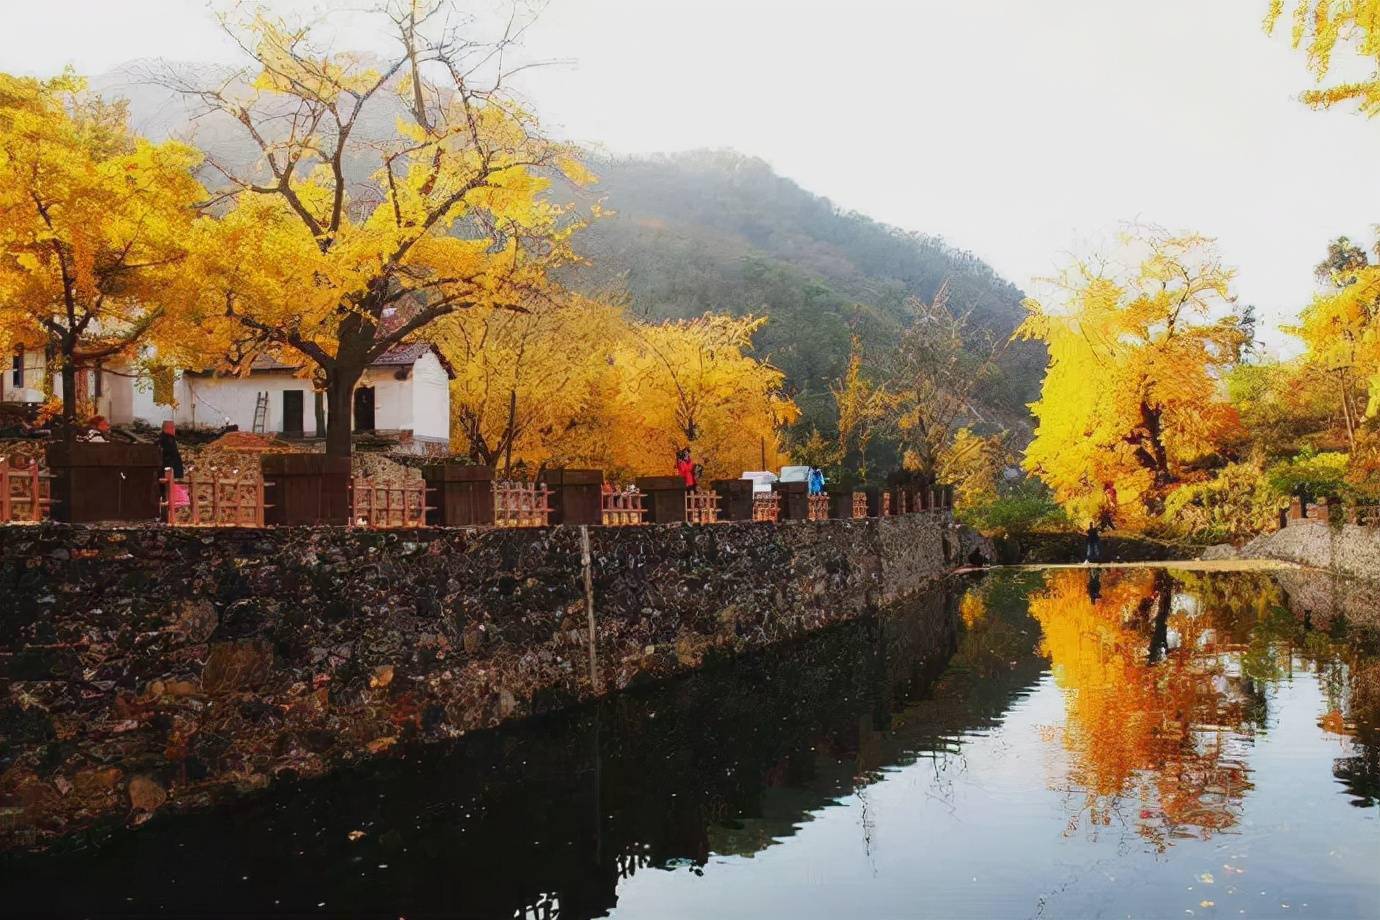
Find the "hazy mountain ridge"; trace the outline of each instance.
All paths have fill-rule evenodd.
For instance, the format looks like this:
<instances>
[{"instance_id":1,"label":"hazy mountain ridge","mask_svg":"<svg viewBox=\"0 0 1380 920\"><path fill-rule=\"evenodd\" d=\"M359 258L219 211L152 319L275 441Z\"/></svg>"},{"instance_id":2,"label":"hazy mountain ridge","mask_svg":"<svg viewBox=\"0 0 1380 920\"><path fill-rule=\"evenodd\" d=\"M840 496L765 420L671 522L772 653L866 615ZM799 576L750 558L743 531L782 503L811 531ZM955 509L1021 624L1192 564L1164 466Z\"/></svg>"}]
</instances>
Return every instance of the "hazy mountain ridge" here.
<instances>
[{"instance_id":1,"label":"hazy mountain ridge","mask_svg":"<svg viewBox=\"0 0 1380 920\"><path fill-rule=\"evenodd\" d=\"M758 338L759 349L784 370L809 423L827 430L833 411L827 388L844 371L851 335L857 334L874 357L885 349L906 319L905 299L913 295L929 301L947 281L951 307L968 313L982 333L1007 338L1024 315L1021 291L972 254L950 247L937 237L907 232L843 210L776 173L762 160L729 151L698 151L640 158L591 160L599 182L592 190L614 214L583 230L577 246L591 261L575 280L581 287L625 289L634 308L654 318L694 316L707 310L765 314L771 319ZM984 390L982 413L1012 426L1023 426L1043 368L1043 349L1020 343L1003 358L1001 377Z\"/></svg>"}]
</instances>

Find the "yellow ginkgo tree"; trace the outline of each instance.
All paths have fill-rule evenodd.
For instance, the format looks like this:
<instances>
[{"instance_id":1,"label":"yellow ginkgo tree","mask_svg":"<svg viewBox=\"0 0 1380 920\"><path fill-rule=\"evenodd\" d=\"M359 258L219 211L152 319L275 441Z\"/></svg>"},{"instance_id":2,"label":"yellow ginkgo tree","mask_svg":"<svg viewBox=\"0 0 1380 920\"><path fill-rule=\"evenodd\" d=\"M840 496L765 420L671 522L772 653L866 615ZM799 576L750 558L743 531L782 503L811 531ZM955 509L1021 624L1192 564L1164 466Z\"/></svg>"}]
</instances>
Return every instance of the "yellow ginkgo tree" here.
<instances>
[{"instance_id":1,"label":"yellow ginkgo tree","mask_svg":"<svg viewBox=\"0 0 1380 920\"><path fill-rule=\"evenodd\" d=\"M1355 449L1357 431L1364 418L1373 417L1380 408L1380 267L1371 263L1367 253L1343 237L1331 244L1329 258L1317 267L1317 276L1326 286L1302 312L1298 324L1288 329L1306 344L1304 367L1335 384L1335 404L1340 407L1350 448ZM1370 394L1363 409L1357 405L1357 391Z\"/></svg>"},{"instance_id":2,"label":"yellow ginkgo tree","mask_svg":"<svg viewBox=\"0 0 1380 920\"><path fill-rule=\"evenodd\" d=\"M484 307L462 313L439 329L438 344L457 372L450 391L454 442L476 462L507 469L515 458L535 465L586 461L591 431L602 430L594 417L607 401L598 396L598 387L625 329L624 319L616 307L573 295L536 304L524 313Z\"/></svg>"},{"instance_id":3,"label":"yellow ginkgo tree","mask_svg":"<svg viewBox=\"0 0 1380 920\"><path fill-rule=\"evenodd\" d=\"M524 309L555 294L549 271L574 259L568 240L577 223L544 195L554 177L587 179L571 148L544 137L534 116L503 90L506 39L482 44L455 34L449 4L416 0L373 11L399 38L395 52L386 58L327 50L319 27L291 25L260 12L246 23L226 25L254 60L253 69L208 84L175 72L163 75L166 83L205 105L221 124L237 129L254 155L243 162L207 158L217 193L195 239L204 287L200 307L205 348L230 367L243 370L260 354L298 364L326 395L328 455L350 455L352 394L364 370L388 349L423 335L464 309Z\"/></svg>"},{"instance_id":4,"label":"yellow ginkgo tree","mask_svg":"<svg viewBox=\"0 0 1380 920\"><path fill-rule=\"evenodd\" d=\"M690 320L631 324L611 360L617 376L617 426L620 440L627 442L615 457L617 467L640 473L670 473L676 449L688 446L709 475L737 477L742 471L778 465L785 460L780 431L798 417L798 408L782 392L783 372L752 354L752 336L767 321L762 317L709 314Z\"/></svg>"},{"instance_id":5,"label":"yellow ginkgo tree","mask_svg":"<svg viewBox=\"0 0 1380 920\"><path fill-rule=\"evenodd\" d=\"M1076 260L1045 285L1045 294L1027 301L1028 316L1016 335L1045 342L1050 356L1039 400L1031 406L1039 425L1025 457L1026 468L1042 477L1076 521L1100 518L1104 510L1120 516L1119 524L1135 524L1157 509L1188 463L1214 455L1240 428L1236 414L1225 398L1220 374L1237 361L1251 336L1231 293L1232 270L1223 265L1211 239L1196 235L1174 235L1156 228L1136 227L1125 232L1113 257ZM1114 493L1118 508L1105 507Z\"/></svg>"},{"instance_id":6,"label":"yellow ginkgo tree","mask_svg":"<svg viewBox=\"0 0 1380 920\"><path fill-rule=\"evenodd\" d=\"M0 347L41 347L51 355L62 381L62 414L67 423L76 420L79 399L78 374L105 362L130 359L188 300L186 264L188 234L205 191L192 175L200 154L180 143L152 144L129 133L124 105L107 103L87 92L83 80L69 73L46 80L0 74Z\"/></svg>"}]
</instances>

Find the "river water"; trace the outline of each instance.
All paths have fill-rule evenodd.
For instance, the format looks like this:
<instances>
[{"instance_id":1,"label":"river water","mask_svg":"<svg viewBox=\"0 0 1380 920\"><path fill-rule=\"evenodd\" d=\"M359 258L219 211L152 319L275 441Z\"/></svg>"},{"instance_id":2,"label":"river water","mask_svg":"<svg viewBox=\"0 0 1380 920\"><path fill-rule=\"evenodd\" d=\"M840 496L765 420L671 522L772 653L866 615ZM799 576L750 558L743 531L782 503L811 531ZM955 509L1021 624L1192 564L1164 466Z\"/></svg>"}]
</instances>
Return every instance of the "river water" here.
<instances>
[{"instance_id":1,"label":"river water","mask_svg":"<svg viewBox=\"0 0 1380 920\"><path fill-rule=\"evenodd\" d=\"M215 811L160 819L102 845L0 862L0 914L21 915L224 915L554 917L1380 917L1380 667L1376 638L1310 599L1299 575L1074 569L994 573L885 619L855 623L728 667L581 710L298 784Z\"/></svg>"}]
</instances>

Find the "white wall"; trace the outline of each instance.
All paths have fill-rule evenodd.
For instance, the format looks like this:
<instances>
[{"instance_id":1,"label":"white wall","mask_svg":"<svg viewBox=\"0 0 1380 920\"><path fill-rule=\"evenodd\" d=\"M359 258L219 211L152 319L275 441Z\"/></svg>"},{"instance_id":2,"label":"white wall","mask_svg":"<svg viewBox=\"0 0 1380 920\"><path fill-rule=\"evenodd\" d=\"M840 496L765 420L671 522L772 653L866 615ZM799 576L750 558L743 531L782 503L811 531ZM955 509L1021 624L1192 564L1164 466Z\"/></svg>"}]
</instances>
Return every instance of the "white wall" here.
<instances>
[{"instance_id":1,"label":"white wall","mask_svg":"<svg viewBox=\"0 0 1380 920\"><path fill-rule=\"evenodd\" d=\"M259 393L266 392L270 395L264 429L269 432L281 432L283 409L282 393L286 390L300 390L303 394L303 426L305 436L315 436L314 394L309 382L284 373L266 373L246 377L210 377L179 375L174 385L175 408L154 403L152 382L146 378L106 378L110 407L109 419L116 425L138 420L157 426L169 418L181 425L217 428L229 423L247 431L252 430L256 403Z\"/></svg>"},{"instance_id":2,"label":"white wall","mask_svg":"<svg viewBox=\"0 0 1380 920\"><path fill-rule=\"evenodd\" d=\"M412 406L413 430L415 437L449 444L450 432L450 396L449 377L434 353L428 352L415 363L413 370Z\"/></svg>"},{"instance_id":3,"label":"white wall","mask_svg":"<svg viewBox=\"0 0 1380 920\"><path fill-rule=\"evenodd\" d=\"M3 371L3 399L7 402L42 402L44 398L42 390L45 364L43 349L26 349L23 354L20 384L16 384L13 374L13 353L5 354L2 365ZM60 393L61 388L60 379L54 379L55 392Z\"/></svg>"},{"instance_id":4,"label":"white wall","mask_svg":"<svg viewBox=\"0 0 1380 920\"><path fill-rule=\"evenodd\" d=\"M108 418L116 425L138 419L155 426L172 417L178 424L218 428L228 422L245 431L252 430L257 396L264 391L269 394L265 431L282 432L284 390L300 390L303 394L303 426L306 437L316 436L314 392L309 382L286 373L258 373L247 377L207 377L180 375L174 386L177 410L154 403L150 380L106 375L104 382L109 404ZM419 439L449 444L449 379L435 354L428 352L417 361L404 381L396 378L397 367L369 368L359 384L375 389L375 425L378 430L410 430Z\"/></svg>"},{"instance_id":5,"label":"white wall","mask_svg":"<svg viewBox=\"0 0 1380 920\"><path fill-rule=\"evenodd\" d=\"M309 381L283 373L261 373L245 377L204 377L182 376L177 394L178 402L176 420L180 424L219 427L229 422L246 431L252 431L257 400L260 393L268 392L268 403L264 427L266 432L281 432L283 421L283 391L301 390L303 403L303 428L305 436L314 436L316 432L313 389Z\"/></svg>"},{"instance_id":6,"label":"white wall","mask_svg":"<svg viewBox=\"0 0 1380 920\"><path fill-rule=\"evenodd\" d=\"M375 392L375 429L380 430L406 430L412 428L411 394L412 384L411 376L401 381L396 379L397 367L369 368L362 377L359 386L373 388Z\"/></svg>"},{"instance_id":7,"label":"white wall","mask_svg":"<svg viewBox=\"0 0 1380 920\"><path fill-rule=\"evenodd\" d=\"M410 430L417 439L449 444L449 378L434 352L426 352L417 360L404 380L397 380L398 367L371 367L361 380L361 386L372 386L375 391L375 425L378 430Z\"/></svg>"},{"instance_id":8,"label":"white wall","mask_svg":"<svg viewBox=\"0 0 1380 920\"><path fill-rule=\"evenodd\" d=\"M41 349L26 349L23 354L20 383L16 386L13 367L13 352L3 357L3 375L0 379L0 398L5 402L40 403L45 401L43 390L46 369L45 352ZM109 416L110 404L110 386L120 379L108 373L102 375L103 396L95 397L95 370L88 369L77 372L86 376L86 392L94 402L94 413ZM54 370L52 377L52 397L59 400L64 395L60 370Z\"/></svg>"}]
</instances>

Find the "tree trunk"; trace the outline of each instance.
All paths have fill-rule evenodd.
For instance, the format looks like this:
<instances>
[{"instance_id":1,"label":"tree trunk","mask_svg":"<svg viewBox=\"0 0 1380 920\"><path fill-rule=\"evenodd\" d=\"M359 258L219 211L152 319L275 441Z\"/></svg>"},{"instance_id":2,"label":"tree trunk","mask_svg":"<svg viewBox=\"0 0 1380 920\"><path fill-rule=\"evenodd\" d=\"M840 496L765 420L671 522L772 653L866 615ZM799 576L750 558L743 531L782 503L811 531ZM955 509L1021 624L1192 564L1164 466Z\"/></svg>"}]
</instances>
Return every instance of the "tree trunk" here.
<instances>
[{"instance_id":1,"label":"tree trunk","mask_svg":"<svg viewBox=\"0 0 1380 920\"><path fill-rule=\"evenodd\" d=\"M76 388L77 370L70 354L64 354L61 367L62 399L63 439L67 441L74 441L76 434L77 398Z\"/></svg>"},{"instance_id":2,"label":"tree trunk","mask_svg":"<svg viewBox=\"0 0 1380 920\"><path fill-rule=\"evenodd\" d=\"M326 431L326 456L349 459L352 453L352 423L354 390L363 372L363 368L338 365L326 374L326 396L327 408Z\"/></svg>"},{"instance_id":3,"label":"tree trunk","mask_svg":"<svg viewBox=\"0 0 1380 920\"><path fill-rule=\"evenodd\" d=\"M511 390L507 423L503 439L504 447L504 477L511 476L512 460L512 450L514 438L514 431L516 422L517 400L516 390Z\"/></svg>"},{"instance_id":4,"label":"tree trunk","mask_svg":"<svg viewBox=\"0 0 1380 920\"><path fill-rule=\"evenodd\" d=\"M1161 410L1153 409L1142 401L1141 406L1142 418L1148 437L1148 453L1152 462L1151 469L1155 477L1155 484L1162 487L1172 481L1167 456L1167 452L1162 439Z\"/></svg>"},{"instance_id":5,"label":"tree trunk","mask_svg":"<svg viewBox=\"0 0 1380 920\"><path fill-rule=\"evenodd\" d=\"M1345 369L1339 373L1338 379L1341 392L1341 399L1348 438L1349 449L1353 452L1355 451L1355 434L1350 401L1350 389Z\"/></svg>"}]
</instances>

